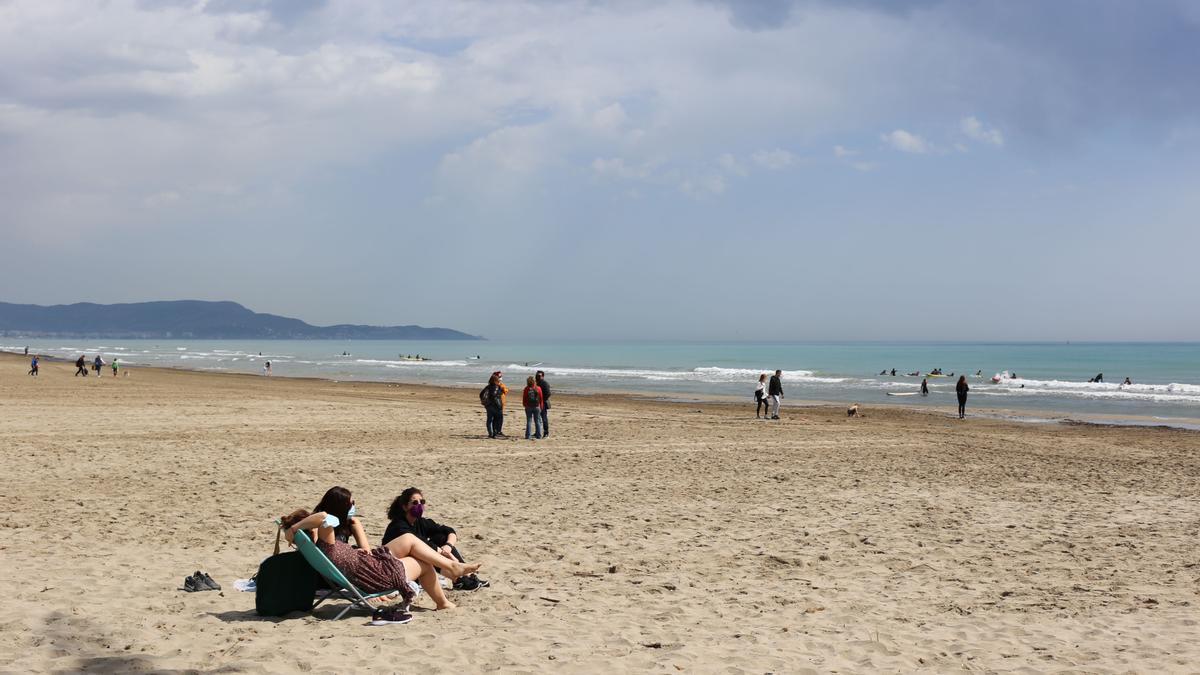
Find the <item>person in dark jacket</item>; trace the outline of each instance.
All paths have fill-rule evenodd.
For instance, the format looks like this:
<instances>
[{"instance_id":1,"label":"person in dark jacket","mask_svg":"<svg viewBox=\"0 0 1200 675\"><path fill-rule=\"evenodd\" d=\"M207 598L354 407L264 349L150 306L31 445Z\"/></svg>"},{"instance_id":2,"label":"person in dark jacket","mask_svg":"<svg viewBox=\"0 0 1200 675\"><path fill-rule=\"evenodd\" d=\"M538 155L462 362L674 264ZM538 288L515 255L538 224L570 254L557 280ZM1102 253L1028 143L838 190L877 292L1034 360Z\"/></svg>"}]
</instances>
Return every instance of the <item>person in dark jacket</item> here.
<instances>
[{"instance_id":1,"label":"person in dark jacket","mask_svg":"<svg viewBox=\"0 0 1200 675\"><path fill-rule=\"evenodd\" d=\"M456 546L458 538L454 528L440 524L429 518L424 517L426 502L420 490L415 487L409 487L393 500L387 514L390 521L382 540L383 545L407 533L412 534L445 557L466 563ZM473 591L491 584L473 575L458 579L453 586L455 590Z\"/></svg>"},{"instance_id":2,"label":"person in dark jacket","mask_svg":"<svg viewBox=\"0 0 1200 675\"><path fill-rule=\"evenodd\" d=\"M85 356L81 355L74 364L78 367L75 373L75 376L83 375L85 378L88 374L85 364Z\"/></svg>"},{"instance_id":3,"label":"person in dark jacket","mask_svg":"<svg viewBox=\"0 0 1200 675\"><path fill-rule=\"evenodd\" d=\"M542 430L542 438L549 437L548 410L551 408L549 400L551 393L550 387L546 381L544 371L540 370L536 372L536 384L541 389L542 393L543 402L541 410Z\"/></svg>"},{"instance_id":4,"label":"person in dark jacket","mask_svg":"<svg viewBox=\"0 0 1200 675\"><path fill-rule=\"evenodd\" d=\"M959 419L965 419L965 409L969 388L965 375L960 377L956 385L956 390L958 402Z\"/></svg>"},{"instance_id":5,"label":"person in dark jacket","mask_svg":"<svg viewBox=\"0 0 1200 675\"><path fill-rule=\"evenodd\" d=\"M503 406L502 402L503 392L499 383L499 377L496 373L490 377L488 384L480 392L480 400L486 412L486 427L489 438L502 437L503 413Z\"/></svg>"},{"instance_id":6,"label":"person in dark jacket","mask_svg":"<svg viewBox=\"0 0 1200 675\"><path fill-rule=\"evenodd\" d=\"M928 385L927 378L922 380L920 391L921 396L928 396L929 390Z\"/></svg>"},{"instance_id":7,"label":"person in dark jacket","mask_svg":"<svg viewBox=\"0 0 1200 675\"><path fill-rule=\"evenodd\" d=\"M781 380L781 370L777 369L769 382L768 394L771 404L771 415L770 419L776 420L780 419L778 414L781 400L783 396Z\"/></svg>"}]
</instances>

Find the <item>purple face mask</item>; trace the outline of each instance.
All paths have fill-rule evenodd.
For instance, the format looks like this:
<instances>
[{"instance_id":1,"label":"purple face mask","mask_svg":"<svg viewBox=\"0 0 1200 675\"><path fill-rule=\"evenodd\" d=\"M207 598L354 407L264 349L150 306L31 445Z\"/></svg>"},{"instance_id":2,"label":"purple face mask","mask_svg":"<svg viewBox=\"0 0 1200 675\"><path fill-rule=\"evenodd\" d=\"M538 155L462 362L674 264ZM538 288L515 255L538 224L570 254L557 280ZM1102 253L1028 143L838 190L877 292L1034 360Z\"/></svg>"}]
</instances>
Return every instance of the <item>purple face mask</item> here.
<instances>
[{"instance_id":1,"label":"purple face mask","mask_svg":"<svg viewBox=\"0 0 1200 675\"><path fill-rule=\"evenodd\" d=\"M414 503L409 506L409 511L410 515L414 518L418 518L422 517L424 510L424 505L419 503Z\"/></svg>"}]
</instances>

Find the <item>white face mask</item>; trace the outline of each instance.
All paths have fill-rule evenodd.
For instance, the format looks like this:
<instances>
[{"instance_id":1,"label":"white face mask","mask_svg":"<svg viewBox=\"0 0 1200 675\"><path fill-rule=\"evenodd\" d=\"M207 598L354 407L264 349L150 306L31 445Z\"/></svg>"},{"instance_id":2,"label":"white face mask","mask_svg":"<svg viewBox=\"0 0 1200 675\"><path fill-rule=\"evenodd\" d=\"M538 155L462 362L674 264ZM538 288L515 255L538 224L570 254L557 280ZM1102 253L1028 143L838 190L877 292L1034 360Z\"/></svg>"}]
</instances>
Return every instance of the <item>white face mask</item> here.
<instances>
[{"instance_id":1,"label":"white face mask","mask_svg":"<svg viewBox=\"0 0 1200 675\"><path fill-rule=\"evenodd\" d=\"M349 509L347 515L349 517L354 517L356 514L356 505L352 504Z\"/></svg>"}]
</instances>

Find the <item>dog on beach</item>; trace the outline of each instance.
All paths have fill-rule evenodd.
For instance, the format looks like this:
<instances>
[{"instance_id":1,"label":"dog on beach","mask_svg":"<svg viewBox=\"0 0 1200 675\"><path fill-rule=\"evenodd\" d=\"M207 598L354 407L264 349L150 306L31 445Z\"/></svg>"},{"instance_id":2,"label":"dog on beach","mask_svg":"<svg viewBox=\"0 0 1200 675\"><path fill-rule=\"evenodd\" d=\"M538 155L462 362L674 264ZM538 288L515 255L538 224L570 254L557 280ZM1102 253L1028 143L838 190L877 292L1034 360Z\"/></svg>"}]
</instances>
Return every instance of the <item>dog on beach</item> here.
<instances>
[{"instance_id":1,"label":"dog on beach","mask_svg":"<svg viewBox=\"0 0 1200 675\"><path fill-rule=\"evenodd\" d=\"M858 417L860 413L859 412L859 404L856 403L850 406L847 410L847 417Z\"/></svg>"}]
</instances>

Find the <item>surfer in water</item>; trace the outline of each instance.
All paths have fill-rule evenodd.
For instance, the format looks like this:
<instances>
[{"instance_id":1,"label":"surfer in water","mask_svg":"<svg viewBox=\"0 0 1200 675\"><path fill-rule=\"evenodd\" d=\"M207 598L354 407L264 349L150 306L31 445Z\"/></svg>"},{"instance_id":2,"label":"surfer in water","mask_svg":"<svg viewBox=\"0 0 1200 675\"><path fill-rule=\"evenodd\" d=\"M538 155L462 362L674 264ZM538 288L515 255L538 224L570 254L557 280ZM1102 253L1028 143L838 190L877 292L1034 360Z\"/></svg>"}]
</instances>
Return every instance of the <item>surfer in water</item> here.
<instances>
[{"instance_id":1,"label":"surfer in water","mask_svg":"<svg viewBox=\"0 0 1200 675\"><path fill-rule=\"evenodd\" d=\"M920 390L921 396L928 396L929 390L928 386L927 379L923 379Z\"/></svg>"}]
</instances>

